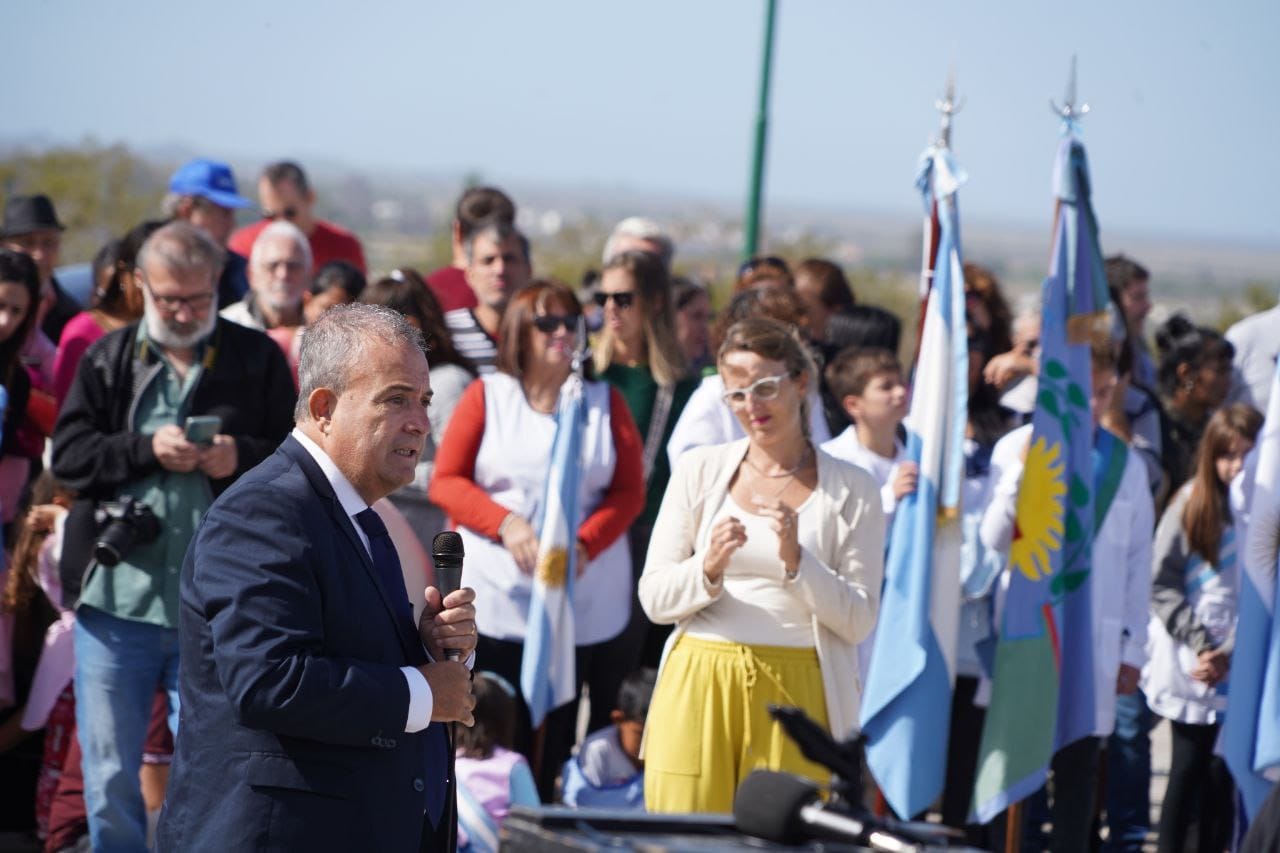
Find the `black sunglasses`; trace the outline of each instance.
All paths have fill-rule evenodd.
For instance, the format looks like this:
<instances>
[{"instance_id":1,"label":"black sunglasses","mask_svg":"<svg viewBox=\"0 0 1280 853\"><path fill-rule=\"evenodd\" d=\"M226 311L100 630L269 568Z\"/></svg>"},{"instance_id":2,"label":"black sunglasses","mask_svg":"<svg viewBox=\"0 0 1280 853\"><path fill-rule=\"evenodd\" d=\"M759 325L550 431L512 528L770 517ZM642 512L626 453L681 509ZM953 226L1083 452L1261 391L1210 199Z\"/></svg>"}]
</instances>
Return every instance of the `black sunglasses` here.
<instances>
[{"instance_id":1,"label":"black sunglasses","mask_svg":"<svg viewBox=\"0 0 1280 853\"><path fill-rule=\"evenodd\" d=\"M268 220L275 220L283 218L288 221L294 220L297 216L299 212L298 208L290 206L279 212L264 209L261 213L263 219Z\"/></svg>"},{"instance_id":2,"label":"black sunglasses","mask_svg":"<svg viewBox=\"0 0 1280 853\"><path fill-rule=\"evenodd\" d=\"M635 296L634 291L629 291L609 293L597 291L592 298L599 307L604 308L611 298L619 309L628 309L633 305Z\"/></svg>"},{"instance_id":3,"label":"black sunglasses","mask_svg":"<svg viewBox=\"0 0 1280 853\"><path fill-rule=\"evenodd\" d=\"M533 326L540 331L549 335L554 333L558 328L563 327L566 332L573 332L577 324L578 317L574 315L558 315L548 314L546 315L538 315L533 318Z\"/></svg>"}]
</instances>

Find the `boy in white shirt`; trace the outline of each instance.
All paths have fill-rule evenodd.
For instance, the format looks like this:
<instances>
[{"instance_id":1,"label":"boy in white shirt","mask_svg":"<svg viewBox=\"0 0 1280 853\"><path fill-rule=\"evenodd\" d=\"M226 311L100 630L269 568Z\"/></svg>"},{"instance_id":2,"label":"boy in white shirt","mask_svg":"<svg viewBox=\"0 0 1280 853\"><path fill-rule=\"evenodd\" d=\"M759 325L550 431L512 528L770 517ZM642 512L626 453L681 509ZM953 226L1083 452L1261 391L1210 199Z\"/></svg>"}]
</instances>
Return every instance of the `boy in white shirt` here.
<instances>
[{"instance_id":1,"label":"boy in white shirt","mask_svg":"<svg viewBox=\"0 0 1280 853\"><path fill-rule=\"evenodd\" d=\"M879 485L886 524L886 544L891 530L897 501L916 490L918 477L918 464L905 459L905 448L900 438L901 424L908 410L908 398L900 364L894 354L887 349L850 347L841 351L826 368L825 375L828 386L852 422L841 434L821 445L824 451L837 458L851 463L869 472ZM876 631L857 645L861 673L869 672Z\"/></svg>"},{"instance_id":2,"label":"boy in white shirt","mask_svg":"<svg viewBox=\"0 0 1280 853\"><path fill-rule=\"evenodd\" d=\"M840 435L822 444L822 449L833 456L869 471L881 487L883 509L890 529L897 501L915 491L918 477L918 465L905 459L905 449L900 437L900 426L908 410L908 397L900 364L892 352L877 348L846 348L826 367L825 376L829 387L852 422Z\"/></svg>"}]
</instances>

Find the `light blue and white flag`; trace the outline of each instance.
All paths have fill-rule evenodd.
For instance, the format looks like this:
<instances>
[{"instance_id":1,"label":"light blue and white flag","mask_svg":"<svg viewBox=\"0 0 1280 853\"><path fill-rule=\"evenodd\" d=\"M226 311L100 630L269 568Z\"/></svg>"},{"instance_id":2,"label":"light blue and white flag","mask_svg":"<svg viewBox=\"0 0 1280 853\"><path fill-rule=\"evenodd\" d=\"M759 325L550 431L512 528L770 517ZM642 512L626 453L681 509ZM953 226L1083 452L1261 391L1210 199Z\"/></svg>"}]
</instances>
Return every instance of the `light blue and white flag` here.
<instances>
[{"instance_id":1,"label":"light blue and white flag","mask_svg":"<svg viewBox=\"0 0 1280 853\"><path fill-rule=\"evenodd\" d=\"M580 366L584 354L580 349L575 358L575 368L560 391L555 432L541 519L537 526L539 543L521 669L521 690L530 709L532 724L536 729L550 711L573 700L576 694L575 649L575 627L573 609L573 589L577 566L577 531L580 523L579 504L582 435L585 419L583 384Z\"/></svg>"},{"instance_id":2,"label":"light blue and white flag","mask_svg":"<svg viewBox=\"0 0 1280 853\"><path fill-rule=\"evenodd\" d=\"M933 254L932 286L928 288L908 418L907 458L920 466L917 490L899 502L891 531L877 633L861 709L868 765L888 804L904 819L922 812L941 794L944 783L960 597L958 572L961 542L960 489L964 475L964 439L968 401L968 355L963 276L956 191L963 179L947 147L932 147L925 152L917 185L922 192L927 216L936 222L939 239L935 254L926 246L925 268Z\"/></svg>"},{"instance_id":3,"label":"light blue and white flag","mask_svg":"<svg viewBox=\"0 0 1280 853\"><path fill-rule=\"evenodd\" d=\"M1280 622L1277 618L1277 572L1280 568L1280 368L1278 364L1264 424L1256 446L1256 466L1243 547L1235 648L1232 655L1227 708L1221 738L1221 750L1234 778L1249 820L1253 820L1271 789L1280 778Z\"/></svg>"}]
</instances>

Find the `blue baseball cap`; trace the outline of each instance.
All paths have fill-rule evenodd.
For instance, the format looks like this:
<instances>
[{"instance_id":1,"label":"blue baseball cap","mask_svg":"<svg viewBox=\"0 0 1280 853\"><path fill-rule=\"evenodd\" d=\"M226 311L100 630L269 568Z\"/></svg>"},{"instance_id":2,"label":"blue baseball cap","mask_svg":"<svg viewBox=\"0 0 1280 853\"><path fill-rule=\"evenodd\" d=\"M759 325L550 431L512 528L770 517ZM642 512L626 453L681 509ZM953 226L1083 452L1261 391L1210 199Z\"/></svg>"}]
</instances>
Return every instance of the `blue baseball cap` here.
<instances>
[{"instance_id":1,"label":"blue baseball cap","mask_svg":"<svg viewBox=\"0 0 1280 853\"><path fill-rule=\"evenodd\" d=\"M229 165L223 162L207 159L196 159L183 164L172 176L169 185L169 191L177 194L203 197L223 207L232 208L243 208L253 206L251 202L238 194L235 178Z\"/></svg>"}]
</instances>

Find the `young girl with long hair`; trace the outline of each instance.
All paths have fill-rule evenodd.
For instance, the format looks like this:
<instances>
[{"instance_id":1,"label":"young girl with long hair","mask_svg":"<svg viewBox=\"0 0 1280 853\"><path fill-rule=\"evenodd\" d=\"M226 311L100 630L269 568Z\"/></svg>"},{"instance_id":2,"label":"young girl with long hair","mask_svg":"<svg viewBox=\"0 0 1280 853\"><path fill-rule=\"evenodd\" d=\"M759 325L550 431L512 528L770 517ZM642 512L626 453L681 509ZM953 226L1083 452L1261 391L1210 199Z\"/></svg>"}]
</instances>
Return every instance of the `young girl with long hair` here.
<instances>
[{"instance_id":1,"label":"young girl with long hair","mask_svg":"<svg viewBox=\"0 0 1280 853\"><path fill-rule=\"evenodd\" d=\"M1239 561L1227 492L1232 479L1239 473L1261 427L1262 416L1248 405L1236 404L1219 410L1209 420L1196 455L1191 479L1173 497L1157 528L1153 560L1151 658L1143 674L1143 687L1152 710L1171 721L1173 742L1169 780L1159 823L1159 851L1182 851L1195 801L1199 803L1199 851L1223 850L1232 829L1232 784L1224 764L1213 752L1226 702L1226 686L1237 611L1236 593Z\"/></svg>"},{"instance_id":2,"label":"young girl with long hair","mask_svg":"<svg viewBox=\"0 0 1280 853\"><path fill-rule=\"evenodd\" d=\"M32 466L31 455L18 439L19 428L26 416L32 390L31 378L22 362L22 348L37 320L40 287L37 267L28 255L6 249L0 249L0 523L7 525L14 521L18 511L20 495L29 477ZM4 554L0 552L0 567L4 564ZM0 545L5 541L0 535Z\"/></svg>"}]
</instances>

